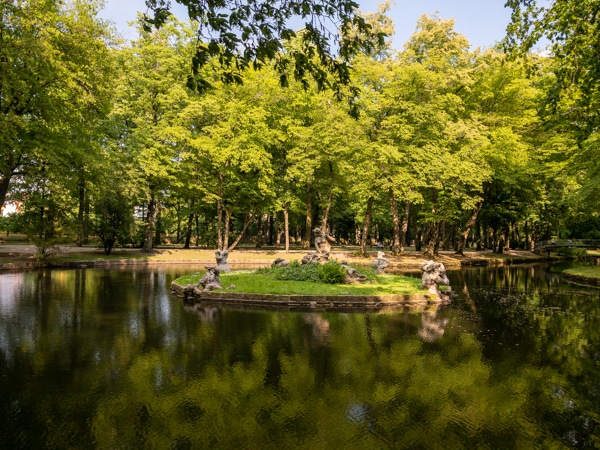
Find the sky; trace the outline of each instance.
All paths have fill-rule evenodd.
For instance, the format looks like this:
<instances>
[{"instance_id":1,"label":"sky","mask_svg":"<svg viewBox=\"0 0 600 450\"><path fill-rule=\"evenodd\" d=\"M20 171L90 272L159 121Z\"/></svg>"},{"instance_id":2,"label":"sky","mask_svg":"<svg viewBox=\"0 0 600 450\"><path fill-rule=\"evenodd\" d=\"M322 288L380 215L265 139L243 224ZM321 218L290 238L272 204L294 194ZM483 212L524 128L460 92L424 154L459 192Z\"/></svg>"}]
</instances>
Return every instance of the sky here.
<instances>
[{"instance_id":1,"label":"sky","mask_svg":"<svg viewBox=\"0 0 600 450\"><path fill-rule=\"evenodd\" d=\"M395 0L390 15L394 21L396 30L393 42L395 48L400 49L413 33L418 19L423 14L436 14L443 19L455 18L455 31L465 35L471 44L472 49L490 47L501 40L504 36L507 24L509 23L511 10L504 8L505 0ZM106 6L100 14L103 18L112 20L125 38L132 39L136 37L134 29L127 27L126 23L135 19L137 11L146 12L145 0L106 0ZM364 13L377 11L377 2L372 0L357 0ZM187 18L186 9L172 0L173 7L172 11L181 19Z\"/></svg>"}]
</instances>

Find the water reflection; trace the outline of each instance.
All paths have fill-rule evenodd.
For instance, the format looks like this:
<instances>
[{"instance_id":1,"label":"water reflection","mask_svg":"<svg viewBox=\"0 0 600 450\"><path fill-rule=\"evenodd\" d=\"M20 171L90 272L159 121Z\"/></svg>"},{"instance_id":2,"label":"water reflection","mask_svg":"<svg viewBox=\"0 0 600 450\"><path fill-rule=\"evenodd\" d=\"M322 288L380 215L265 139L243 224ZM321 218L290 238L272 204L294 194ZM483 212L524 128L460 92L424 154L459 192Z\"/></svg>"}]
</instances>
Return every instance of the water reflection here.
<instances>
[{"instance_id":1,"label":"water reflection","mask_svg":"<svg viewBox=\"0 0 600 450\"><path fill-rule=\"evenodd\" d=\"M542 265L485 270L480 268L448 274L457 297L452 303L419 312L402 311L379 313L301 313L285 311L249 311L205 305L187 307L167 293L170 280L186 272L183 267L148 270L95 270L45 271L0 276L0 448L229 448L243 445L249 448L522 448L597 447L599 442L600 388L598 373L600 357L599 291L562 284L559 276Z\"/></svg>"}]
</instances>

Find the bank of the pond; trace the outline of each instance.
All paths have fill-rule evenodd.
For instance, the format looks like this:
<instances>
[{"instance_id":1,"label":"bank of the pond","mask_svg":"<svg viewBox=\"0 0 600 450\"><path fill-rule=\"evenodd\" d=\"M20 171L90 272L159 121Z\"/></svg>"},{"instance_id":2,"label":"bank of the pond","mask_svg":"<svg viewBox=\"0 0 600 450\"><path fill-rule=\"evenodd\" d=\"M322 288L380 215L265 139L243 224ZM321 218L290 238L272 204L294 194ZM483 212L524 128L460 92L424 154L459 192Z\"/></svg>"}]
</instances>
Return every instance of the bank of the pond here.
<instances>
[{"instance_id":1,"label":"bank of the pond","mask_svg":"<svg viewBox=\"0 0 600 450\"><path fill-rule=\"evenodd\" d=\"M37 258L37 249L32 245L12 245L0 244L0 270L22 270L49 267L87 267L136 266L164 264L181 264L202 266L215 264L215 249L205 249L158 248L151 253L145 253L138 249L115 249L111 255L107 256L99 249L91 247L63 247L57 254L44 259ZM484 251L466 251L464 256L455 255L453 251L441 251L435 259L445 265L447 269L457 269L464 266L497 266L528 263L540 261L546 258L528 251L512 250L500 255L488 250ZM300 259L308 252L304 250L293 250L287 253L279 249L258 249L244 248L230 252L228 263L234 269L269 267L276 258L293 259ZM401 255L392 257L391 252L386 252L386 257L390 259L389 271L417 270L420 263L425 259L421 252L406 251ZM357 248L349 247L336 247L331 253L331 258L340 261L345 260L352 265L367 265L377 257L377 249L369 250L367 258L359 257Z\"/></svg>"},{"instance_id":2,"label":"bank of the pond","mask_svg":"<svg viewBox=\"0 0 600 450\"><path fill-rule=\"evenodd\" d=\"M401 294L357 295L353 294L339 295L313 295L291 294L260 294L240 292L232 292L227 290L211 291L205 292L195 287L191 293L185 293L186 287L174 281L171 286L172 293L184 299L187 305L193 306L204 305L211 305L250 306L266 308L309 310L363 310L382 309L413 306L420 307L441 303L436 296L425 291L421 293Z\"/></svg>"}]
</instances>

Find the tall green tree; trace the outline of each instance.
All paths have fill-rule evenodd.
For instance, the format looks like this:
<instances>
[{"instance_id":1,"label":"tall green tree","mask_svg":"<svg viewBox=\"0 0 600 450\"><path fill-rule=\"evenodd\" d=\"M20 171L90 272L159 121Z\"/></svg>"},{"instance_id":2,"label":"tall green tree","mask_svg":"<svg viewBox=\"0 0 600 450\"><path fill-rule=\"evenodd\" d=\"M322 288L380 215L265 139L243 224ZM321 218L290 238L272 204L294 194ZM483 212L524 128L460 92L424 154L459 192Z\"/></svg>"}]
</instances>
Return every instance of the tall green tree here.
<instances>
[{"instance_id":1,"label":"tall green tree","mask_svg":"<svg viewBox=\"0 0 600 450\"><path fill-rule=\"evenodd\" d=\"M188 91L184 84L187 71L187 60L191 50L192 30L181 23L171 22L159 30L148 32L142 30L138 40L120 50L118 59L122 75L118 84L118 94L113 113L113 120L121 122L123 132L120 138L121 146L133 154L133 160L137 166L135 183L142 187L143 197L138 200L145 203L146 209L143 251L152 251L156 217L162 198L175 174L173 170L178 151L172 129L180 109L188 103Z\"/></svg>"},{"instance_id":2,"label":"tall green tree","mask_svg":"<svg viewBox=\"0 0 600 450\"><path fill-rule=\"evenodd\" d=\"M26 177L34 165L45 162L50 170L55 167L65 172L78 170L72 162L79 160L79 167L85 165L86 154L92 154L98 141L97 124L108 112L112 72L110 51L108 45L112 40L109 28L97 18L98 3L93 0L79 0L67 3L56 1L17 1L0 2L0 207L4 204L14 176Z\"/></svg>"}]
</instances>

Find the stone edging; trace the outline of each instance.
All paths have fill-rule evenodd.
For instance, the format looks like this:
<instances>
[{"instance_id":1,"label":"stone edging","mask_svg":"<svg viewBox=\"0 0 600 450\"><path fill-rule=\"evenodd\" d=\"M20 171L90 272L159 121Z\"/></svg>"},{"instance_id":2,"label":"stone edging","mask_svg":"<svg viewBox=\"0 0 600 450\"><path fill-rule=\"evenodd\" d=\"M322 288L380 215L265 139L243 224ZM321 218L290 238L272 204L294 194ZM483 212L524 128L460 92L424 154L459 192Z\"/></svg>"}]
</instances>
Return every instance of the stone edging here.
<instances>
[{"instance_id":1,"label":"stone edging","mask_svg":"<svg viewBox=\"0 0 600 450\"><path fill-rule=\"evenodd\" d=\"M313 295L291 294L287 295L273 294L257 294L216 291L204 292L196 287L193 292L192 297L184 300L188 303L195 304L199 303L262 307L288 309L323 310L367 310L428 305L433 304L439 305L440 303L435 295L430 293L416 294L362 295ZM174 282L171 285L171 292L179 297L184 298L184 287Z\"/></svg>"}]
</instances>

